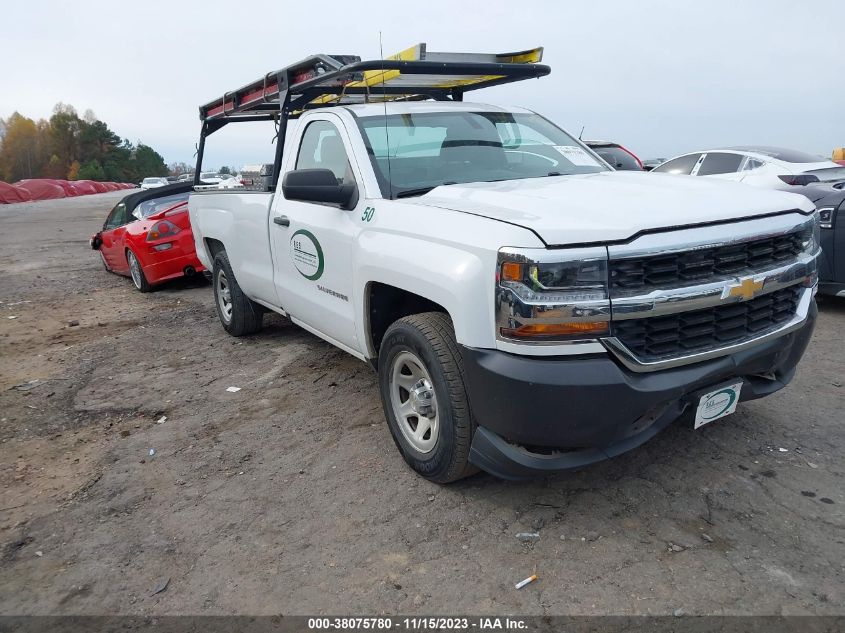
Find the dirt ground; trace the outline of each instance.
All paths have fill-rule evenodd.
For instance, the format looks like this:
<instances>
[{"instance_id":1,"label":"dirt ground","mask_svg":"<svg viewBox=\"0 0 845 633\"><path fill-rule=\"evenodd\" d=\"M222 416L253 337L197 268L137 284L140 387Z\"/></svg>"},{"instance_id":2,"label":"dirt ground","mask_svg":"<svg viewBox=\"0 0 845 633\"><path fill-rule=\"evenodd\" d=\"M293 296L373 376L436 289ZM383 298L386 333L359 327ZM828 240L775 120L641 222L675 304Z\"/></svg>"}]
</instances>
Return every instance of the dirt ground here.
<instances>
[{"instance_id":1,"label":"dirt ground","mask_svg":"<svg viewBox=\"0 0 845 633\"><path fill-rule=\"evenodd\" d=\"M767 399L743 404L734 416L696 431L678 424L636 451L593 467L524 483L507 483L482 474L446 488L427 483L406 468L393 444L381 411L374 372L366 365L274 315L258 336L237 340L225 335L214 312L211 288L202 279L173 283L147 296L136 292L128 279L106 273L87 243L121 193L0 207L0 614L492 614L842 614L845 610L845 451L844 300L824 300L815 337L791 387ZM513 585L536 570L539 581L518 592ZM539 540L522 543L515 534L538 531Z\"/></svg>"}]
</instances>

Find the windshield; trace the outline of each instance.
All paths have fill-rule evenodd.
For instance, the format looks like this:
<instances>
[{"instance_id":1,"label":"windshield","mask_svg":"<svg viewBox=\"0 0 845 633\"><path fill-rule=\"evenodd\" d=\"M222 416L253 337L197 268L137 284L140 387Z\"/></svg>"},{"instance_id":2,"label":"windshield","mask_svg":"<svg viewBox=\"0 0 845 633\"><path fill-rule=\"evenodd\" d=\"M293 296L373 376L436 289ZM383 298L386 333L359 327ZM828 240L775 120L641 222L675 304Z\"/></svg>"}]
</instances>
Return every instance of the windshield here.
<instances>
[{"instance_id":1,"label":"windshield","mask_svg":"<svg viewBox=\"0 0 845 633\"><path fill-rule=\"evenodd\" d=\"M171 207L180 202L188 201L189 193L186 192L149 200L143 201L132 211L132 215L139 219L144 219L159 212L163 211Z\"/></svg>"},{"instance_id":2,"label":"windshield","mask_svg":"<svg viewBox=\"0 0 845 633\"><path fill-rule=\"evenodd\" d=\"M616 169L623 170L641 170L641 167L634 156L619 146L609 145L603 146L595 146L591 148L607 162Z\"/></svg>"},{"instance_id":3,"label":"windshield","mask_svg":"<svg viewBox=\"0 0 845 633\"><path fill-rule=\"evenodd\" d=\"M208 172L206 173L201 173L201 177L200 175L201 180L219 179L219 177L217 173L212 172Z\"/></svg>"},{"instance_id":4,"label":"windshield","mask_svg":"<svg viewBox=\"0 0 845 633\"><path fill-rule=\"evenodd\" d=\"M358 119L384 197L403 197L423 194L439 185L476 182L486 182L600 172L608 169L570 136L539 115L525 113L440 112L367 117Z\"/></svg>"},{"instance_id":5,"label":"windshield","mask_svg":"<svg viewBox=\"0 0 845 633\"><path fill-rule=\"evenodd\" d=\"M146 184L157 184L161 181L160 180L159 178L153 178L146 178L142 181Z\"/></svg>"}]
</instances>

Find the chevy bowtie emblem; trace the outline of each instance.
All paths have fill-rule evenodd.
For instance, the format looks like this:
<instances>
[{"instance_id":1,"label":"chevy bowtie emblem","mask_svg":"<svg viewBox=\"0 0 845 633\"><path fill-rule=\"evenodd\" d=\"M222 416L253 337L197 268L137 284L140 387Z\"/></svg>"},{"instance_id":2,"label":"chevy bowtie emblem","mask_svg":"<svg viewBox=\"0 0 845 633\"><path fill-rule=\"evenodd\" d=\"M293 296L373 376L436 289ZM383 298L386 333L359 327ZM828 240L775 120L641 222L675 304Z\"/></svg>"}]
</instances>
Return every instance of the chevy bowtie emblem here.
<instances>
[{"instance_id":1,"label":"chevy bowtie emblem","mask_svg":"<svg viewBox=\"0 0 845 633\"><path fill-rule=\"evenodd\" d=\"M750 300L764 288L765 279L757 279L747 278L736 284L730 285L726 285L721 298L726 299L732 297L739 297L745 300Z\"/></svg>"}]
</instances>

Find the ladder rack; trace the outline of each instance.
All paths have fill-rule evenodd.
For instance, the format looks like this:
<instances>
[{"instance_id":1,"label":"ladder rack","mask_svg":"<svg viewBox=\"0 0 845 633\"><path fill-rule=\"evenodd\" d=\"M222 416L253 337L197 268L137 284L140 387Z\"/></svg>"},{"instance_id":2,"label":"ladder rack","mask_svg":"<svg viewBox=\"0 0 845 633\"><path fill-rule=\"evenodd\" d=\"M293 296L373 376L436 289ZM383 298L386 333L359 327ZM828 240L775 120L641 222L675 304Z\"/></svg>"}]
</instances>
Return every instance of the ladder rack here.
<instances>
[{"instance_id":1,"label":"ladder rack","mask_svg":"<svg viewBox=\"0 0 845 633\"><path fill-rule=\"evenodd\" d=\"M229 123L274 120L279 124L272 182L273 187L278 182L281 159L288 119L297 116L307 109L339 105L399 100L420 100L427 99L462 101L464 92L547 75L551 68L539 63L542 59L543 47L514 53L494 54L428 52L425 44L419 44L383 60L362 61L360 57L349 55L314 55L279 70L267 73L263 77L206 104L199 107L202 129L198 148L195 185L199 183L205 138Z\"/></svg>"}]
</instances>

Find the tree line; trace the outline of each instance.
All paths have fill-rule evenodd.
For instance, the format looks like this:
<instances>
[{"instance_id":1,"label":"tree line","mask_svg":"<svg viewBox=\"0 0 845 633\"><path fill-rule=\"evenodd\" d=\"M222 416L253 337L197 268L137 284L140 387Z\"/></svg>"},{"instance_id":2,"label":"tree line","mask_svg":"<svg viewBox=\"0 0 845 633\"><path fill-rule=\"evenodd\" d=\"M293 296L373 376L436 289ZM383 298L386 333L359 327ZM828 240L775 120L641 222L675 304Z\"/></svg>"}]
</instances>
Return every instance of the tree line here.
<instances>
[{"instance_id":1,"label":"tree line","mask_svg":"<svg viewBox=\"0 0 845 633\"><path fill-rule=\"evenodd\" d=\"M34 120L15 112L7 119L0 119L0 181L11 182L32 178L41 178L122 182L137 182L148 176L161 176L169 173L163 157L152 148L141 143L136 145L114 133L88 109L81 118L72 106L60 103L55 106L50 120Z\"/></svg>"}]
</instances>

